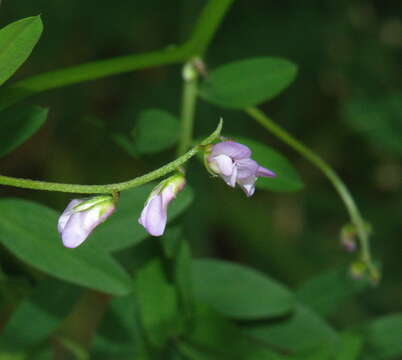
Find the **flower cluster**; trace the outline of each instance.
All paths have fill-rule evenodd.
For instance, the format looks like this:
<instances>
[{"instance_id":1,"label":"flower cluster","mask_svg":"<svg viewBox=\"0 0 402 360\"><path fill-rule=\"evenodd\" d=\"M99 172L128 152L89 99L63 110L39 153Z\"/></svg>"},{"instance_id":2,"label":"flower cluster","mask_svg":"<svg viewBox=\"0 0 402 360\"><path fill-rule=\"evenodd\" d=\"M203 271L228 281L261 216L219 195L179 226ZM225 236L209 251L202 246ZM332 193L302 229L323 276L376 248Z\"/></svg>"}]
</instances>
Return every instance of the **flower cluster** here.
<instances>
[{"instance_id":1,"label":"flower cluster","mask_svg":"<svg viewBox=\"0 0 402 360\"><path fill-rule=\"evenodd\" d=\"M208 170L213 174L222 178L229 186L234 187L238 184L249 198L255 192L255 184L258 177L275 177L275 173L261 166L251 158L251 151L247 146L231 141L224 141L207 147L205 154L205 163ZM75 199L70 202L59 219L58 230L61 235L64 246L72 248L76 247L83 243L93 230L113 213L116 207L115 199L109 195L94 197L90 199ZM138 221L151 236L163 236L167 221L167 209L169 204L184 187L186 182L183 174L177 173L161 182L153 189L146 202Z\"/></svg>"}]
</instances>

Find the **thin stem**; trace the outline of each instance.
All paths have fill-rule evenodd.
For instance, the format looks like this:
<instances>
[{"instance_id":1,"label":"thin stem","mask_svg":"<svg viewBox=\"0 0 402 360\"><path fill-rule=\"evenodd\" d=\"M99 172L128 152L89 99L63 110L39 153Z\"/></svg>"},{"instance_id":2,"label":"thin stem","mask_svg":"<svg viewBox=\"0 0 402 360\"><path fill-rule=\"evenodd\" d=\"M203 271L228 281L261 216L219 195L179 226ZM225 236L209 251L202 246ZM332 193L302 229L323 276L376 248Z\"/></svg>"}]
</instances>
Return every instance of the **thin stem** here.
<instances>
[{"instance_id":1,"label":"thin stem","mask_svg":"<svg viewBox=\"0 0 402 360\"><path fill-rule=\"evenodd\" d=\"M135 70L157 66L168 64L179 63L186 60L189 56L188 52L181 47L177 47L143 54L124 56L111 59L90 62L71 67L39 74L16 82L7 87L0 88L0 111L20 101L33 95L44 91L105 77Z\"/></svg>"},{"instance_id":2,"label":"thin stem","mask_svg":"<svg viewBox=\"0 0 402 360\"><path fill-rule=\"evenodd\" d=\"M188 61L183 67L183 93L182 98L181 121L181 130L179 143L178 148L178 155L183 154L190 146L192 142L194 119L195 108L197 96L197 79L198 75L196 70L193 65L192 61Z\"/></svg>"},{"instance_id":3,"label":"thin stem","mask_svg":"<svg viewBox=\"0 0 402 360\"><path fill-rule=\"evenodd\" d=\"M193 31L188 42L183 46L194 56L201 56L206 50L222 21L224 16L235 0L210 0L206 5L198 19Z\"/></svg>"},{"instance_id":4,"label":"thin stem","mask_svg":"<svg viewBox=\"0 0 402 360\"><path fill-rule=\"evenodd\" d=\"M17 178L0 175L0 185L5 185L28 189L52 191L71 193L93 194L98 193L114 193L136 187L157 179L177 169L191 158L205 146L216 140L220 135L222 127L222 121L220 121L215 131L202 142L175 160L163 166L158 169L141 176L125 182L103 185L82 185L74 184L58 183Z\"/></svg>"},{"instance_id":5,"label":"thin stem","mask_svg":"<svg viewBox=\"0 0 402 360\"><path fill-rule=\"evenodd\" d=\"M365 223L355 202L349 190L337 174L324 160L278 125L261 111L257 108L253 107L244 110L261 125L266 129L291 147L321 170L328 178L340 196L346 208L352 223L356 226L358 237L360 241L361 259L367 266L370 276L373 280L377 281L379 276L378 272L372 261L370 251L369 241Z\"/></svg>"},{"instance_id":6,"label":"thin stem","mask_svg":"<svg viewBox=\"0 0 402 360\"><path fill-rule=\"evenodd\" d=\"M210 0L205 6L189 39L182 45L148 53L118 57L111 59L91 62L68 68L52 71L27 78L0 89L0 111L16 103L37 93L52 89L97 79L113 75L145 68L163 65L183 62L195 56L202 54L208 46L217 30L222 19L234 0Z\"/></svg>"}]
</instances>

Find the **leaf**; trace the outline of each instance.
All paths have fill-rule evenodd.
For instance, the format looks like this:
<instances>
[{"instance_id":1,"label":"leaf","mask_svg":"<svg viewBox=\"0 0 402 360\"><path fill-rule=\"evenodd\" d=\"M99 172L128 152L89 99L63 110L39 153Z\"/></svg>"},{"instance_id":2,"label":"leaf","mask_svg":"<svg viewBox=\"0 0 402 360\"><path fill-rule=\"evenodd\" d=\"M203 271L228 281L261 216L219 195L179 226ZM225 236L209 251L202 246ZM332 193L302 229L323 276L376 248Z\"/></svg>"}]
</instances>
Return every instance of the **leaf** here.
<instances>
[{"instance_id":1,"label":"leaf","mask_svg":"<svg viewBox=\"0 0 402 360\"><path fill-rule=\"evenodd\" d=\"M192 317L194 299L192 277L191 269L192 261L191 250L189 245L187 241L181 239L179 243L175 260L175 264L174 279L179 297L181 302L181 311L190 318Z\"/></svg>"},{"instance_id":2,"label":"leaf","mask_svg":"<svg viewBox=\"0 0 402 360\"><path fill-rule=\"evenodd\" d=\"M227 316L238 319L254 319L277 316L285 314L291 311L294 303L292 295L286 288L264 274L245 266L225 261L210 259L193 260L192 269L195 298L209 305L217 311Z\"/></svg>"},{"instance_id":3,"label":"leaf","mask_svg":"<svg viewBox=\"0 0 402 360\"><path fill-rule=\"evenodd\" d=\"M178 314L177 301L174 287L168 282L160 259L155 258L143 266L136 274L135 285L142 323L150 342L157 347L163 347L169 338L174 334L176 327L176 323Z\"/></svg>"},{"instance_id":4,"label":"leaf","mask_svg":"<svg viewBox=\"0 0 402 360\"><path fill-rule=\"evenodd\" d=\"M107 251L118 251L137 244L149 236L145 230L138 222L142 209L147 198L155 185L156 184L148 184L146 185L122 192L117 209L113 216L95 232L87 242L86 246ZM168 221L171 221L183 212L191 203L193 196L191 188L187 185L184 190L170 203L168 213Z\"/></svg>"},{"instance_id":5,"label":"leaf","mask_svg":"<svg viewBox=\"0 0 402 360\"><path fill-rule=\"evenodd\" d=\"M320 317L308 308L302 305L297 305L294 312L288 317L275 322L264 324L253 325L244 327L245 331L248 335L261 341L277 349L288 352L304 352L319 349L325 346L330 347L335 349L339 339L336 332Z\"/></svg>"},{"instance_id":6,"label":"leaf","mask_svg":"<svg viewBox=\"0 0 402 360\"><path fill-rule=\"evenodd\" d=\"M374 146L382 150L384 147L393 153L400 156L402 155L402 123L401 119L402 107L402 92L399 92L377 98L364 97L353 99L345 104L343 110L343 117L352 128L360 135L364 137Z\"/></svg>"},{"instance_id":7,"label":"leaf","mask_svg":"<svg viewBox=\"0 0 402 360\"><path fill-rule=\"evenodd\" d=\"M275 354L260 342L254 342L244 335L238 327L222 316L216 313L207 306L200 303L196 303L192 331L184 337L184 339L178 344L180 351L191 359L198 360L276 360L283 359Z\"/></svg>"},{"instance_id":8,"label":"leaf","mask_svg":"<svg viewBox=\"0 0 402 360\"><path fill-rule=\"evenodd\" d=\"M369 282L362 279L358 281L350 277L348 270L349 269L343 268L334 269L313 278L309 280L305 283L297 290L296 295L300 302L310 307L322 316L327 316L333 313L339 306L342 302L365 289L369 286Z\"/></svg>"},{"instance_id":9,"label":"leaf","mask_svg":"<svg viewBox=\"0 0 402 360\"><path fill-rule=\"evenodd\" d=\"M27 359L26 354L22 353L13 353L1 352L0 355L0 360L25 360Z\"/></svg>"},{"instance_id":10,"label":"leaf","mask_svg":"<svg viewBox=\"0 0 402 360\"><path fill-rule=\"evenodd\" d=\"M2 112L0 115L0 157L12 151L32 136L35 132L39 130L46 120L48 113L48 109L35 106L17 106L19 107L14 107Z\"/></svg>"},{"instance_id":11,"label":"leaf","mask_svg":"<svg viewBox=\"0 0 402 360\"><path fill-rule=\"evenodd\" d=\"M373 321L363 330L366 336L366 341L369 346L369 354L374 357L368 356L368 359L374 359L378 360L387 359L397 359L402 357L402 313L397 313L380 318Z\"/></svg>"},{"instance_id":12,"label":"leaf","mask_svg":"<svg viewBox=\"0 0 402 360\"><path fill-rule=\"evenodd\" d=\"M112 140L117 145L128 154L134 158L138 157L138 155L137 150L133 141L127 134L115 133L110 135Z\"/></svg>"},{"instance_id":13,"label":"leaf","mask_svg":"<svg viewBox=\"0 0 402 360\"><path fill-rule=\"evenodd\" d=\"M92 342L91 351L91 359L101 360L137 358L140 344L139 340L141 336L136 311L136 300L132 294L127 296L115 298L111 300L109 307L102 320L95 336Z\"/></svg>"},{"instance_id":14,"label":"leaf","mask_svg":"<svg viewBox=\"0 0 402 360\"><path fill-rule=\"evenodd\" d=\"M275 97L291 84L295 77L297 72L296 66L289 61L284 59L271 57L260 57L234 62L223 66L211 72L200 88L200 94L205 100L225 108L241 109L259 104Z\"/></svg>"},{"instance_id":15,"label":"leaf","mask_svg":"<svg viewBox=\"0 0 402 360\"><path fill-rule=\"evenodd\" d=\"M78 297L81 292L79 288L50 278L41 282L31 295L25 299L19 304L4 328L0 336L0 348L9 351L20 351L26 349L35 345L46 339L58 326L71 310ZM31 327L29 324L35 324Z\"/></svg>"},{"instance_id":16,"label":"leaf","mask_svg":"<svg viewBox=\"0 0 402 360\"><path fill-rule=\"evenodd\" d=\"M12 76L17 69L22 65L29 56L40 37L43 29L42 21L41 21L40 16L35 16L26 18L13 22L0 30L0 85L2 85L8 78Z\"/></svg>"},{"instance_id":17,"label":"leaf","mask_svg":"<svg viewBox=\"0 0 402 360\"><path fill-rule=\"evenodd\" d=\"M247 146L252 150L252 158L262 166L272 170L276 175L276 177L270 178L258 178L256 185L257 188L273 191L284 192L288 192L301 190L304 186L297 172L289 161L281 154L267 145L261 143L250 139L238 136L233 136L234 140Z\"/></svg>"},{"instance_id":18,"label":"leaf","mask_svg":"<svg viewBox=\"0 0 402 360\"><path fill-rule=\"evenodd\" d=\"M341 335L341 341L339 345L339 348L336 355L336 360L358 360L362 349L363 341L362 337L360 335L350 332L346 332Z\"/></svg>"},{"instance_id":19,"label":"leaf","mask_svg":"<svg viewBox=\"0 0 402 360\"><path fill-rule=\"evenodd\" d=\"M63 247L56 229L58 218L58 213L44 206L29 201L8 198L0 200L0 242L12 253L21 260L42 271L60 279L90 288L116 295L125 295L131 291L131 281L127 274L117 262L104 252L82 247L75 249L68 249Z\"/></svg>"},{"instance_id":20,"label":"leaf","mask_svg":"<svg viewBox=\"0 0 402 360\"><path fill-rule=\"evenodd\" d=\"M177 141L179 132L179 122L176 118L166 111L157 109L149 109L141 113L134 131L135 145L139 153L155 153L170 147L174 145Z\"/></svg>"}]
</instances>

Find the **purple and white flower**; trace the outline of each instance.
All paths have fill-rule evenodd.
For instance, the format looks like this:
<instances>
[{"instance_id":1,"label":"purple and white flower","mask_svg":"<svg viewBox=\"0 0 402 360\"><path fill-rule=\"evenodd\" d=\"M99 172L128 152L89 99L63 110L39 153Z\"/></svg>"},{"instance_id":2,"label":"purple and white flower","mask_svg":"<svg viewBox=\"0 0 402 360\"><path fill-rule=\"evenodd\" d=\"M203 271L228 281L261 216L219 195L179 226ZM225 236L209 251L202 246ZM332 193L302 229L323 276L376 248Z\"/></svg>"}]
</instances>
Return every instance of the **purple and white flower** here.
<instances>
[{"instance_id":1,"label":"purple and white flower","mask_svg":"<svg viewBox=\"0 0 402 360\"><path fill-rule=\"evenodd\" d=\"M168 205L185 186L185 177L181 174L176 174L158 184L153 190L147 200L138 221L146 230L151 236L159 236L163 235L167 221L167 209Z\"/></svg>"},{"instance_id":2,"label":"purple and white flower","mask_svg":"<svg viewBox=\"0 0 402 360\"><path fill-rule=\"evenodd\" d=\"M106 195L104 196L98 196L88 199L75 199L71 200L67 207L59 218L58 225L58 230L61 236L64 247L74 248L82 244L94 229L97 226L106 220L115 210L115 202L112 196Z\"/></svg>"},{"instance_id":3,"label":"purple and white flower","mask_svg":"<svg viewBox=\"0 0 402 360\"><path fill-rule=\"evenodd\" d=\"M237 184L241 187L248 197L252 196L255 190L255 183L258 177L272 177L276 176L272 171L261 166L251 158L251 151L247 146L231 141L223 141L212 146L207 154L206 163L207 167L212 173L220 176L229 186L233 187Z\"/></svg>"}]
</instances>

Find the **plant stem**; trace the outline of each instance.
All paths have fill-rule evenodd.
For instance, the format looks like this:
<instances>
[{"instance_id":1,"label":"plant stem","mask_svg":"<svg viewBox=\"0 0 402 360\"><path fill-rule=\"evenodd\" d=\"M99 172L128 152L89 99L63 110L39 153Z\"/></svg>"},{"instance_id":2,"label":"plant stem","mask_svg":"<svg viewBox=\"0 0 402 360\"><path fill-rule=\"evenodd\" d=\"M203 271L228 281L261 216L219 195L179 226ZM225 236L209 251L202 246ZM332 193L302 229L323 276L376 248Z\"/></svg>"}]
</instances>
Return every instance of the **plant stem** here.
<instances>
[{"instance_id":1,"label":"plant stem","mask_svg":"<svg viewBox=\"0 0 402 360\"><path fill-rule=\"evenodd\" d=\"M182 97L181 120L181 130L177 154L179 155L183 154L190 146L192 142L194 119L195 108L197 96L197 79L198 75L196 70L193 65L192 61L188 61L183 67L183 93Z\"/></svg>"},{"instance_id":2,"label":"plant stem","mask_svg":"<svg viewBox=\"0 0 402 360\"><path fill-rule=\"evenodd\" d=\"M234 1L235 0L210 0L203 9L199 17L189 40L183 46L191 52L191 57L198 56L202 56L208 47L211 41L223 19L224 16Z\"/></svg>"},{"instance_id":3,"label":"plant stem","mask_svg":"<svg viewBox=\"0 0 402 360\"><path fill-rule=\"evenodd\" d=\"M202 142L175 160L163 166L158 169L141 176L125 182L103 185L82 185L74 184L58 183L17 178L0 175L0 185L5 185L28 189L52 191L71 193L93 194L98 193L114 193L136 187L157 179L177 169L195 155L202 147L207 145L216 140L220 135L222 127L222 121L220 121L215 131Z\"/></svg>"},{"instance_id":4,"label":"plant stem","mask_svg":"<svg viewBox=\"0 0 402 360\"><path fill-rule=\"evenodd\" d=\"M205 6L189 39L182 45L148 53L118 57L110 59L91 62L68 68L52 71L27 78L16 82L0 89L0 111L16 103L37 93L52 89L97 79L113 75L140 69L163 65L183 62L195 56L201 55L209 45L222 19L234 0L210 0Z\"/></svg>"},{"instance_id":5,"label":"plant stem","mask_svg":"<svg viewBox=\"0 0 402 360\"><path fill-rule=\"evenodd\" d=\"M244 109L247 113L266 129L291 147L321 170L325 174L336 190L341 198L346 208L352 222L356 228L359 240L360 240L361 260L365 263L369 272L370 276L374 281L378 281L379 276L378 271L372 262L370 251L369 241L365 223L353 198L347 187L336 173L324 160L282 128L260 110L254 107Z\"/></svg>"}]
</instances>

